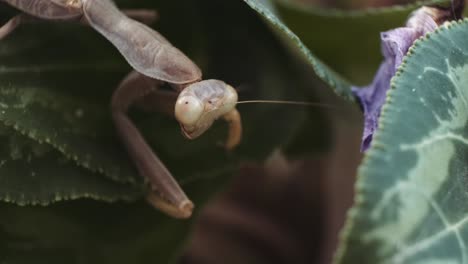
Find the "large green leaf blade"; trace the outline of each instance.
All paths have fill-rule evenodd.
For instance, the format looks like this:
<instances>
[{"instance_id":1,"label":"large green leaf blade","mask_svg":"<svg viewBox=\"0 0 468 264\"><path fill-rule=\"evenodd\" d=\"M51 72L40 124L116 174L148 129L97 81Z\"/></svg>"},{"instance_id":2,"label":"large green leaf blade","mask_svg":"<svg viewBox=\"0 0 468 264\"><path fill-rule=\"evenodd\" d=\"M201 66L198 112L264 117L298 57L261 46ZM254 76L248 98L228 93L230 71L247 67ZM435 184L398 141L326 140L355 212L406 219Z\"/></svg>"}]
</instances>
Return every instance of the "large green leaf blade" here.
<instances>
[{"instance_id":1,"label":"large green leaf blade","mask_svg":"<svg viewBox=\"0 0 468 264\"><path fill-rule=\"evenodd\" d=\"M318 77L319 77L326 83L333 88L336 93L346 99L353 100L353 97L351 91L351 84L332 69L325 64L312 53L295 33L288 28L282 21L277 14L274 6L270 0L243 0L253 9L276 29L277 29L281 37L286 40L286 42L295 46L299 52L303 55L313 68Z\"/></svg>"},{"instance_id":2,"label":"large green leaf blade","mask_svg":"<svg viewBox=\"0 0 468 264\"><path fill-rule=\"evenodd\" d=\"M113 202L120 200L133 201L142 197L142 188L134 187L114 182L88 170L79 167L73 162L65 158L57 151L47 144L41 144L2 126L0 140L2 146L0 150L0 200L19 205L48 205L55 202L85 198L102 201Z\"/></svg>"},{"instance_id":3,"label":"large green leaf blade","mask_svg":"<svg viewBox=\"0 0 468 264\"><path fill-rule=\"evenodd\" d=\"M284 0L274 0L278 14L290 29L300 37L305 46L330 67L350 81L355 85L365 85L369 83L382 60L380 48L381 43L380 32L403 26L407 18L411 12L422 5L447 4L446 0L432 0L403 5L397 5L357 10L344 10L320 8L310 4L305 4Z\"/></svg>"},{"instance_id":4,"label":"large green leaf blade","mask_svg":"<svg viewBox=\"0 0 468 264\"><path fill-rule=\"evenodd\" d=\"M5 125L37 141L51 145L69 159L75 161L78 165L94 172L98 172L117 182L141 185L142 181L140 177L135 177L134 169L129 162L121 162L128 157L121 153L120 143L113 133L113 125L109 117L108 99L110 93L107 87L115 86L112 76L124 74L128 67L114 57L116 53L112 50L107 49L105 41L91 41L93 35L91 31L75 26L55 26L43 24L39 25L27 25L0 42L0 109L0 121ZM74 52L69 52L65 49L60 49L61 45L70 48ZM77 52L84 49L89 51L84 53ZM99 57L92 56L99 51ZM31 36L31 30L36 33Z\"/></svg>"},{"instance_id":5,"label":"large green leaf blade","mask_svg":"<svg viewBox=\"0 0 468 264\"><path fill-rule=\"evenodd\" d=\"M420 6L425 5L447 3L447 0L429 0L403 6L394 6L354 11L342 11L334 9L323 9L303 4L299 4L284 0L243 0L257 12L277 31L281 38L295 50L302 54L318 76L339 95L348 100L354 101L351 91L351 85L356 84L363 85L371 79L373 72L378 66L382 58L380 54L380 40L378 36L380 32L403 25L410 12Z\"/></svg>"},{"instance_id":6,"label":"large green leaf blade","mask_svg":"<svg viewBox=\"0 0 468 264\"><path fill-rule=\"evenodd\" d=\"M177 259L183 254L182 247L195 217L189 220L179 221L164 215L142 201L135 203L115 203L111 204L99 203L87 200L78 200L53 204L46 207L30 206L22 207L5 203L0 203L0 211L3 216L0 220L0 252L2 261L10 263L83 263L178 263ZM223 180L217 173L230 173L229 170L222 172L216 172L213 178L187 183L184 187L197 205L203 203Z\"/></svg>"},{"instance_id":7,"label":"large green leaf blade","mask_svg":"<svg viewBox=\"0 0 468 264\"><path fill-rule=\"evenodd\" d=\"M467 134L468 106L468 19L442 27L422 40L416 42L392 82L392 89L389 93L372 146L360 168L356 190L356 204L350 212L338 254L338 263L468 263L468 251L466 245L468 237L468 144Z\"/></svg>"}]
</instances>

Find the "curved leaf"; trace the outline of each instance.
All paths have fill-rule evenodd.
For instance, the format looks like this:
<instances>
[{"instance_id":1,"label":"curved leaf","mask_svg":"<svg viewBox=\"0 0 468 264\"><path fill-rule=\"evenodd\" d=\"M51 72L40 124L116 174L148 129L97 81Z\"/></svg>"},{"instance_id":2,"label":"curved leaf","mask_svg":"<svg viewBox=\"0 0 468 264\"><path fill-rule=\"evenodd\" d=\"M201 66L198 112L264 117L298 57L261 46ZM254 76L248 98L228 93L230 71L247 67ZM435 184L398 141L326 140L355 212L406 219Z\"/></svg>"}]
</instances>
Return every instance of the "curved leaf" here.
<instances>
[{"instance_id":1,"label":"curved leaf","mask_svg":"<svg viewBox=\"0 0 468 264\"><path fill-rule=\"evenodd\" d=\"M163 215L147 204L141 202L129 204L121 203L108 204L92 202L85 200L80 200L54 204L46 207L21 207L0 202L0 249L2 261L9 263L79 263L122 264L133 263L137 264L152 263L177 263L176 260L181 254L182 247L190 226L194 220L178 221ZM224 177L219 177L219 172L226 176L229 171L215 172L214 178L188 183L184 186L197 205L203 203L223 180Z\"/></svg>"},{"instance_id":2,"label":"curved leaf","mask_svg":"<svg viewBox=\"0 0 468 264\"><path fill-rule=\"evenodd\" d=\"M338 94L348 100L353 100L348 79L358 84L364 84L371 79L373 70L376 69L381 60L379 49L380 42L376 37L382 31L400 26L411 11L422 5L447 3L447 0L429 0L403 6L396 6L356 11L341 11L334 9L322 9L303 4L295 4L285 0L243 0L256 11L279 32L281 36L305 57L307 61L313 68L316 74Z\"/></svg>"},{"instance_id":3,"label":"curved leaf","mask_svg":"<svg viewBox=\"0 0 468 264\"><path fill-rule=\"evenodd\" d=\"M0 141L3 146L0 150L0 200L21 205L47 205L53 202L83 198L90 198L96 200L111 202L118 200L134 200L142 197L141 189L113 182L87 170L79 168L72 162L65 158L47 144L40 144L5 127L0 127L1 131Z\"/></svg>"},{"instance_id":4,"label":"curved leaf","mask_svg":"<svg viewBox=\"0 0 468 264\"><path fill-rule=\"evenodd\" d=\"M306 46L297 35L284 24L277 15L275 9L270 0L244 0L245 2L275 28L287 42L297 47L297 48L313 68L316 74L326 83L334 89L337 94L348 100L354 100L351 91L351 84L317 58Z\"/></svg>"},{"instance_id":5,"label":"curved leaf","mask_svg":"<svg viewBox=\"0 0 468 264\"><path fill-rule=\"evenodd\" d=\"M376 135L372 146L359 170L355 205L349 214L337 258L337 263L468 263L468 252L466 242L468 238L468 158L466 154L468 149L467 127L468 113L468 20L446 24L422 40L417 41L410 50L407 57L392 81L392 89L389 93L379 123L380 128Z\"/></svg>"},{"instance_id":6,"label":"curved leaf","mask_svg":"<svg viewBox=\"0 0 468 264\"><path fill-rule=\"evenodd\" d=\"M299 36L306 47L314 52L314 54L332 68L356 85L363 85L369 83L382 60L379 34L384 31L402 26L407 18L410 12L423 5L440 4L450 2L445 0L431 0L400 6L393 6L359 10L342 10L321 8L310 5L295 3L284 0L274 0L279 15L290 29Z\"/></svg>"},{"instance_id":7,"label":"curved leaf","mask_svg":"<svg viewBox=\"0 0 468 264\"><path fill-rule=\"evenodd\" d=\"M450 0L433 0L411 1L407 1L410 3L398 5L385 6L373 7L369 7L362 9L354 9L348 10L336 8L328 8L322 7L304 2L289 0L271 0L280 5L284 6L288 6L288 8L295 9L299 11L303 11L315 16L328 17L365 17L371 15L386 15L390 13L407 12L416 9L421 6L448 4L450 3Z\"/></svg>"}]
</instances>

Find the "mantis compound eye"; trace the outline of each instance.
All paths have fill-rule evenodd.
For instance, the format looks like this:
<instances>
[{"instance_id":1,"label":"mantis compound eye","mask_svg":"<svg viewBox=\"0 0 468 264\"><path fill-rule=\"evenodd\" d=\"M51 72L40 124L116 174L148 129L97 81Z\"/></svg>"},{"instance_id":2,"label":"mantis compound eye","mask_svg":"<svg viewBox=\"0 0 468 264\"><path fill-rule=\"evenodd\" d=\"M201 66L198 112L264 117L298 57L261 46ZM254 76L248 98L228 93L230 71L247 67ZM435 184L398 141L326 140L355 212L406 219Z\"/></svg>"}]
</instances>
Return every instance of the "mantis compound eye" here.
<instances>
[{"instance_id":1,"label":"mantis compound eye","mask_svg":"<svg viewBox=\"0 0 468 264\"><path fill-rule=\"evenodd\" d=\"M196 97L188 95L189 96L185 96L178 98L175 107L175 116L179 123L189 126L195 124L199 120L203 113L204 109L204 105Z\"/></svg>"},{"instance_id":2,"label":"mantis compound eye","mask_svg":"<svg viewBox=\"0 0 468 264\"><path fill-rule=\"evenodd\" d=\"M189 139L195 139L209 129L215 120L222 117L226 120L226 115L234 110L237 102L237 94L235 89L221 81L217 80L204 80L190 85L181 92L175 106L175 115L180 124L183 135Z\"/></svg>"}]
</instances>

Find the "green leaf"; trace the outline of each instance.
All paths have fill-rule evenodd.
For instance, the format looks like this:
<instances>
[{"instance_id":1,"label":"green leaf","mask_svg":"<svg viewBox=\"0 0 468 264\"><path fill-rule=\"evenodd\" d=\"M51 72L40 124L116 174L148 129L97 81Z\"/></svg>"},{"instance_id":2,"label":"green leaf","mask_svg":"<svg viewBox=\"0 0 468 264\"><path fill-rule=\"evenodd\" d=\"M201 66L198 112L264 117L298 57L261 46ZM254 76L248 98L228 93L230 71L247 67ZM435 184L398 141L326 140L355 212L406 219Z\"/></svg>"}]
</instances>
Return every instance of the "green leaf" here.
<instances>
[{"instance_id":1,"label":"green leaf","mask_svg":"<svg viewBox=\"0 0 468 264\"><path fill-rule=\"evenodd\" d=\"M435 0L423 1L413 4L355 11L342 11L334 9L323 9L304 4L299 4L284 0L243 0L266 20L293 49L301 53L312 67L316 74L338 94L348 100L353 100L350 88L352 84L348 80L357 85L364 85L369 83L382 58L380 51L380 43L379 32L402 26L411 11L422 5L447 3L447 0Z\"/></svg>"},{"instance_id":2,"label":"green leaf","mask_svg":"<svg viewBox=\"0 0 468 264\"><path fill-rule=\"evenodd\" d=\"M423 5L440 4L450 2L443 0L430 0L402 6L392 6L369 9L348 11L333 9L325 9L310 5L294 3L286 0L274 0L278 14L292 31L299 36L305 46L312 51L320 59L355 85L367 85L372 79L382 59L380 48L380 32L403 26L410 12Z\"/></svg>"},{"instance_id":3,"label":"green leaf","mask_svg":"<svg viewBox=\"0 0 468 264\"><path fill-rule=\"evenodd\" d=\"M113 182L101 177L97 174L78 167L48 145L38 143L2 126L0 140L2 144L0 151L0 200L21 205L47 205L52 202L85 198L111 202L118 200L134 200L141 197L141 189L127 186Z\"/></svg>"},{"instance_id":4,"label":"green leaf","mask_svg":"<svg viewBox=\"0 0 468 264\"><path fill-rule=\"evenodd\" d=\"M67 29L63 26L54 31L49 24L43 25L27 25L1 42L0 56L1 60L0 71L0 121L18 131L39 142L50 144L68 158L74 160L81 166L95 172L103 173L111 179L124 183L142 184L140 178L134 177L134 170L128 162L119 162L127 157L121 154L117 138L112 135L112 124L109 118L107 103L108 97L106 89L99 91L99 87L106 87L115 84L110 77L123 72L128 68L117 60L113 60L111 56L116 54L105 49L106 43L101 41L93 43L89 41L91 32L81 30L80 37L66 33L74 30L80 33L80 28ZM85 48L100 51L101 60L95 64L96 58L89 52L83 55L75 51ZM31 38L29 27L35 28L37 33L41 38ZM69 47L73 52L58 48L61 46Z\"/></svg>"},{"instance_id":5,"label":"green leaf","mask_svg":"<svg viewBox=\"0 0 468 264\"><path fill-rule=\"evenodd\" d=\"M466 243L468 239L468 155L467 121L468 117L468 19L446 25L414 44L392 83L392 89L389 93L379 124L379 129L359 171L355 205L349 214L337 258L337 263L468 263L468 255Z\"/></svg>"},{"instance_id":6,"label":"green leaf","mask_svg":"<svg viewBox=\"0 0 468 264\"><path fill-rule=\"evenodd\" d=\"M287 27L279 18L273 5L270 0L243 0L262 17L275 28L282 38L289 44L296 47L296 48L306 59L313 68L318 77L319 77L327 84L332 87L337 94L348 100L353 100L353 96L351 92L351 84L326 65L311 52L296 34Z\"/></svg>"},{"instance_id":7,"label":"green leaf","mask_svg":"<svg viewBox=\"0 0 468 264\"><path fill-rule=\"evenodd\" d=\"M128 204L120 203L108 204L80 200L54 204L47 207L21 207L5 204L0 204L0 258L5 263L111 263L116 264L137 263L175 263L176 259L182 254L181 250L190 226L194 219L181 221L166 217L143 202ZM203 203L224 180L218 174L213 177L188 183L184 186L191 197L195 197L194 201L198 204Z\"/></svg>"}]
</instances>

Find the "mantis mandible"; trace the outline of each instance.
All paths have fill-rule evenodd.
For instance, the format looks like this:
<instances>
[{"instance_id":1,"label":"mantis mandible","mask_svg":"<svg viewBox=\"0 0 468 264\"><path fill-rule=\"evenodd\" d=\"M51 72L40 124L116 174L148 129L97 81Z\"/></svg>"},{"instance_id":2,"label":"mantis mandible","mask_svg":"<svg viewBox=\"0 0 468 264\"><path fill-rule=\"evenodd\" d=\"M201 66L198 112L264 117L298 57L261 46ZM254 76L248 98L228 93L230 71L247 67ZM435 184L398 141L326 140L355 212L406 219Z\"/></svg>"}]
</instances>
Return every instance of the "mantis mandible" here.
<instances>
[{"instance_id":1,"label":"mantis mandible","mask_svg":"<svg viewBox=\"0 0 468 264\"><path fill-rule=\"evenodd\" d=\"M191 216L194 206L166 167L151 149L131 120L127 117L127 109L136 102L147 108L173 114L180 124L183 134L191 140L204 133L216 119L223 118L229 122L229 132L225 147L230 150L240 143L241 135L241 121L239 113L235 108L238 98L234 88L219 80L202 80L202 74L198 66L156 31L145 25L128 17L110 0L0 0L13 6L30 16L42 19L80 21L91 26L113 44L134 69L121 83L112 96L111 105L111 113L119 135L140 174L148 180L152 190L147 195L147 200L155 207L175 218L187 218ZM0 28L0 39L11 33L21 22L25 15L21 14L13 18ZM160 84L166 82L176 91L171 93L157 89Z\"/></svg>"}]
</instances>

